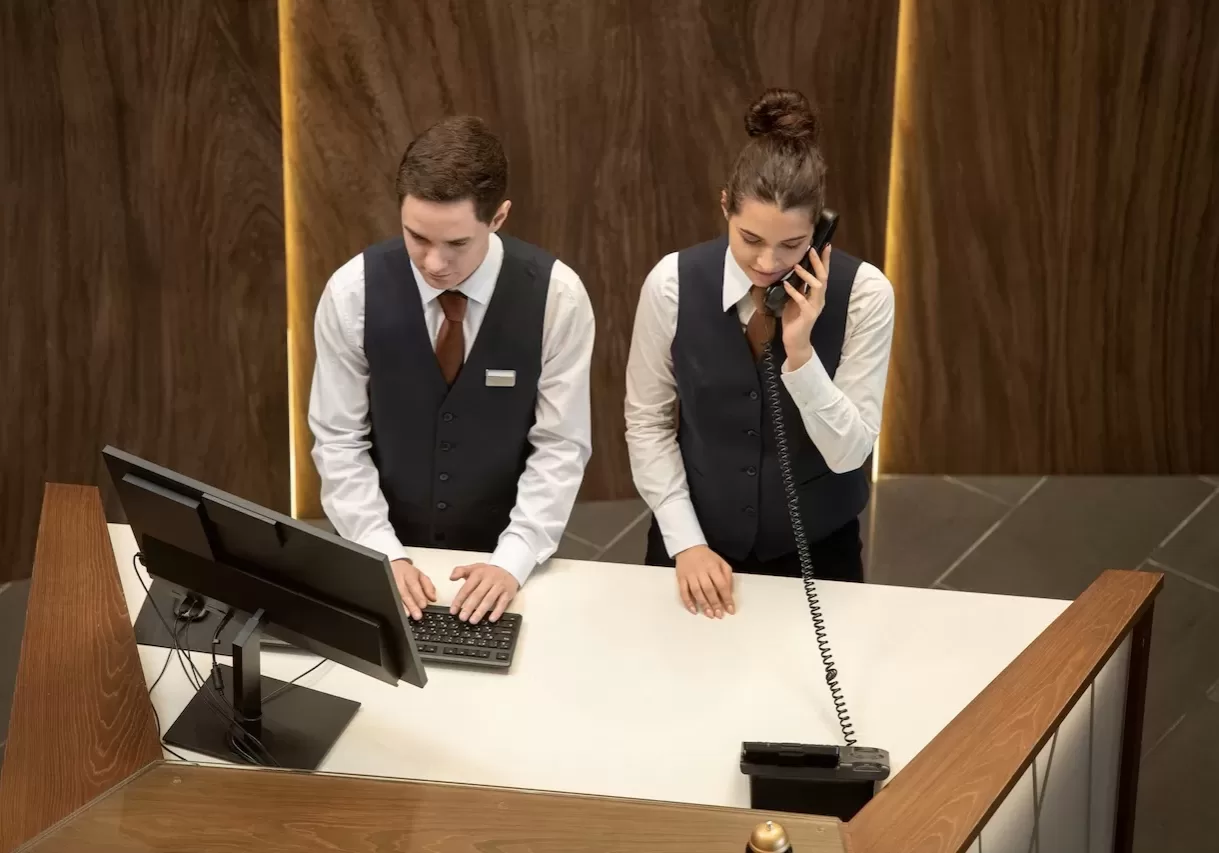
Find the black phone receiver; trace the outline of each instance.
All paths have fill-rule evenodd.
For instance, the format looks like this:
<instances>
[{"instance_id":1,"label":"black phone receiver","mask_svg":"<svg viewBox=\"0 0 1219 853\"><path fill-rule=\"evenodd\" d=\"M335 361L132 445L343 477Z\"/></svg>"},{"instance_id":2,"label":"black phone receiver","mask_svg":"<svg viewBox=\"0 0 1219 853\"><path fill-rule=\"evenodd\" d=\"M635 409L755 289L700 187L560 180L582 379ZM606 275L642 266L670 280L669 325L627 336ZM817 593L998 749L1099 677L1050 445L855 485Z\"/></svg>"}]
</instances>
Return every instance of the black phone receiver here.
<instances>
[{"instance_id":1,"label":"black phone receiver","mask_svg":"<svg viewBox=\"0 0 1219 853\"><path fill-rule=\"evenodd\" d=\"M794 270L784 278L768 287L764 297L764 304L769 312L775 316L780 316L789 297L784 287L785 282L802 291L805 286L803 280ZM821 213L816 224L810 248L820 256L831 239L837 226L838 213L825 207ZM807 271L812 272L812 264L806 252L799 264Z\"/></svg>"}]
</instances>

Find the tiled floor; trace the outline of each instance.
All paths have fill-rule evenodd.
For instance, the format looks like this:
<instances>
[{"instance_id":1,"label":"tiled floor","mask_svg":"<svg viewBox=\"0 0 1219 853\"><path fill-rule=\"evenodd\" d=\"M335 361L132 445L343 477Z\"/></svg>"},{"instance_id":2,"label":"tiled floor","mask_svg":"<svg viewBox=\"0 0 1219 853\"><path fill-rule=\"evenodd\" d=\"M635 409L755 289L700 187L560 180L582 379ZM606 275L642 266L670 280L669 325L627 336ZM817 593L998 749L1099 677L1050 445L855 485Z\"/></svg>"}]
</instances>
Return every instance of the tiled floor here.
<instances>
[{"instance_id":1,"label":"tiled floor","mask_svg":"<svg viewBox=\"0 0 1219 853\"><path fill-rule=\"evenodd\" d=\"M1104 568L1152 569L1167 573L1167 581L1156 610L1140 792L1138 853L1195 853L1213 848L1219 828L1212 803L1219 786L1219 478L985 478L883 477L864 520L866 564L871 582L1062 598L1074 597ZM649 517L641 501L583 503L576 508L559 552L564 557L635 563L643 559ZM20 610L25 588L16 585L0 594L0 745L4 740Z\"/></svg>"}]
</instances>

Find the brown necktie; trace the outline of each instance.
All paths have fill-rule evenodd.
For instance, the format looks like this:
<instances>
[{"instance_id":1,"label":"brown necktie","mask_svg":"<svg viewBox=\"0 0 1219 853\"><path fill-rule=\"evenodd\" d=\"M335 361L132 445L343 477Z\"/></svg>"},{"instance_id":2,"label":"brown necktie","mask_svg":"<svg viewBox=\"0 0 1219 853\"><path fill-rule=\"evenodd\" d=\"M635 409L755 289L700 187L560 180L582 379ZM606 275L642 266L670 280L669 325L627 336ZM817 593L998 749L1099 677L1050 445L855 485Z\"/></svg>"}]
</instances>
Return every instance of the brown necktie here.
<instances>
[{"instance_id":1,"label":"brown necktie","mask_svg":"<svg viewBox=\"0 0 1219 853\"><path fill-rule=\"evenodd\" d=\"M772 339L775 327L775 318L768 313L764 305L764 299L766 288L753 286L750 291L755 310L746 327L745 333L755 360L759 360L766 346Z\"/></svg>"},{"instance_id":2,"label":"brown necktie","mask_svg":"<svg viewBox=\"0 0 1219 853\"><path fill-rule=\"evenodd\" d=\"M463 322L467 306L467 297L458 291L445 291L437 297L444 314L444 319L436 339L436 354L439 365L446 382L451 386L457 378L464 360L465 352Z\"/></svg>"}]
</instances>

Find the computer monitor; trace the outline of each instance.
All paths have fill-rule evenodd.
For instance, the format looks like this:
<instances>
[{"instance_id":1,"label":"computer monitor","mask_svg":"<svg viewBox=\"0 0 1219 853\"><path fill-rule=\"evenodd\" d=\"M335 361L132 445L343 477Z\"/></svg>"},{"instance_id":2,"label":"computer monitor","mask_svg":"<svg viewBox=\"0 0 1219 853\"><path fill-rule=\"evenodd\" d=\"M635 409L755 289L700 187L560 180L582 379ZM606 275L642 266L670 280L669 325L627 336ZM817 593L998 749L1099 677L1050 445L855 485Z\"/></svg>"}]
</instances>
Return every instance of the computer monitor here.
<instances>
[{"instance_id":1,"label":"computer monitor","mask_svg":"<svg viewBox=\"0 0 1219 853\"><path fill-rule=\"evenodd\" d=\"M218 665L165 735L166 744L225 759L243 758L298 769L316 769L357 711L359 703L260 676L260 635L265 629L286 642L393 685L401 680L422 688L427 680L388 560L384 555L108 446L102 455L150 576L230 610L240 627L232 643L233 667Z\"/></svg>"}]
</instances>

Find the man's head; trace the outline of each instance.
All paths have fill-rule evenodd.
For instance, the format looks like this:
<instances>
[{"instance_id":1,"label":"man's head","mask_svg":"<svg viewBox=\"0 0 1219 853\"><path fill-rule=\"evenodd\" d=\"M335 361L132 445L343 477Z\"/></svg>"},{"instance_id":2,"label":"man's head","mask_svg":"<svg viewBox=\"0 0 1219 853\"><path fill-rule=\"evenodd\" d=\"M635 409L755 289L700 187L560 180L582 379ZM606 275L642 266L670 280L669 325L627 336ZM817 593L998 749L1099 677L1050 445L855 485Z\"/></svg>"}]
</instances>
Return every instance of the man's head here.
<instances>
[{"instance_id":1,"label":"man's head","mask_svg":"<svg viewBox=\"0 0 1219 853\"><path fill-rule=\"evenodd\" d=\"M502 144L479 117L458 116L439 121L410 143L401 159L396 182L404 239L409 255L429 285L440 290L456 287L474 272L486 256L490 234L501 228L512 202L505 200L508 166Z\"/></svg>"}]
</instances>

